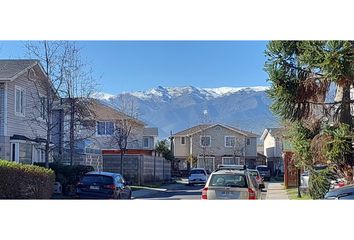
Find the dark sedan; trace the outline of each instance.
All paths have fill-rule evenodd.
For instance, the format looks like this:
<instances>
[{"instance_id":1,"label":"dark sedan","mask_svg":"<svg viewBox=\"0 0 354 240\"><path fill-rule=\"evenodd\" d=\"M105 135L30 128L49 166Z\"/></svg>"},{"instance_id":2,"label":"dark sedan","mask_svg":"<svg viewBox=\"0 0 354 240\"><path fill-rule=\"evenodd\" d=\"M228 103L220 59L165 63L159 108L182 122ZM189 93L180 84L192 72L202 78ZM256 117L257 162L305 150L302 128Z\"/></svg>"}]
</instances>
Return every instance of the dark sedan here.
<instances>
[{"instance_id":1,"label":"dark sedan","mask_svg":"<svg viewBox=\"0 0 354 240\"><path fill-rule=\"evenodd\" d=\"M77 198L82 199L131 199L132 192L131 189L120 174L107 172L89 172L81 179L77 186L76 192Z\"/></svg>"},{"instance_id":2,"label":"dark sedan","mask_svg":"<svg viewBox=\"0 0 354 240\"><path fill-rule=\"evenodd\" d=\"M325 196L324 198L330 200L354 200L354 184L353 184L342 187L334 189L329 191Z\"/></svg>"}]
</instances>

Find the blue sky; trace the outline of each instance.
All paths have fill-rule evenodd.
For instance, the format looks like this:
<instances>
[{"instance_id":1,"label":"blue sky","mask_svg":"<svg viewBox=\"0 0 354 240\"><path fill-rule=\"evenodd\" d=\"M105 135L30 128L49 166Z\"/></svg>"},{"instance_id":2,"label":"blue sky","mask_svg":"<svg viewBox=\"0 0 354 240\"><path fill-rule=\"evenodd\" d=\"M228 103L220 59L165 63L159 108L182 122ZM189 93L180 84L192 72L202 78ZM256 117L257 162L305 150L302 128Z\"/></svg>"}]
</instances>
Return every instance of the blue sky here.
<instances>
[{"instance_id":1,"label":"blue sky","mask_svg":"<svg viewBox=\"0 0 354 240\"><path fill-rule=\"evenodd\" d=\"M82 50L83 55L91 65L100 85L100 91L115 94L126 91L127 92L145 90L159 86L170 87L191 85L197 87L219 87L262 86L267 85L267 75L263 69L265 58L264 53L267 42L263 41L79 41L78 43ZM0 41L0 58L26 58L22 41Z\"/></svg>"}]
</instances>

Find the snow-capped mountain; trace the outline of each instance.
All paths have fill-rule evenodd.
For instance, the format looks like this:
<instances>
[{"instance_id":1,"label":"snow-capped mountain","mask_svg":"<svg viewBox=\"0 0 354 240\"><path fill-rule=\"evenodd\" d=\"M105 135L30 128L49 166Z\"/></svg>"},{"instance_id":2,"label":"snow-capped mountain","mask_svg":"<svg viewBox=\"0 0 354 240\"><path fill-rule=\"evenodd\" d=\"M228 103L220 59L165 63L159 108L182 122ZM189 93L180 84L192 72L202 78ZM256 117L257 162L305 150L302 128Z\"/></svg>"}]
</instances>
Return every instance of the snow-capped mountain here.
<instances>
[{"instance_id":1,"label":"snow-capped mountain","mask_svg":"<svg viewBox=\"0 0 354 240\"><path fill-rule=\"evenodd\" d=\"M230 87L208 88L200 88L191 86L181 87L162 87L160 86L149 90L129 93L124 93L115 95L98 93L96 97L112 104L119 104L119 100L123 98L133 101L138 110L139 117L149 125L159 128L159 135L163 138L169 136L171 131L174 133L204 122L215 122L228 124L250 131L261 134L265 127L274 127L278 126L277 120L269 110L270 101L265 92L269 88L264 86L252 87ZM203 113L206 109L208 113L206 117Z\"/></svg>"}]
</instances>

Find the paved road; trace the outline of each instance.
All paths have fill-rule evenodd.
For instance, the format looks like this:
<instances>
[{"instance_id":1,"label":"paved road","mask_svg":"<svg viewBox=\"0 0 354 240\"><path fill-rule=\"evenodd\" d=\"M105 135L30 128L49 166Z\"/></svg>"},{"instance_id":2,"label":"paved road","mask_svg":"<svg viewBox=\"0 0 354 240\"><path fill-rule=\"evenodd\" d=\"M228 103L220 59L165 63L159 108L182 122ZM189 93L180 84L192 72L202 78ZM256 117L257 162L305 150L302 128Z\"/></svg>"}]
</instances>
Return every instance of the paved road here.
<instances>
[{"instance_id":1,"label":"paved road","mask_svg":"<svg viewBox=\"0 0 354 240\"><path fill-rule=\"evenodd\" d=\"M142 198L138 198L136 199L157 200L200 200L201 198L201 193L204 186L205 185L201 185L189 186L185 184L187 183L181 182L181 183L176 186L176 184L173 189L167 189L167 191L158 192L150 195L145 196ZM262 199L266 199L266 192L262 192ZM268 183L266 182L265 184L267 188Z\"/></svg>"}]
</instances>

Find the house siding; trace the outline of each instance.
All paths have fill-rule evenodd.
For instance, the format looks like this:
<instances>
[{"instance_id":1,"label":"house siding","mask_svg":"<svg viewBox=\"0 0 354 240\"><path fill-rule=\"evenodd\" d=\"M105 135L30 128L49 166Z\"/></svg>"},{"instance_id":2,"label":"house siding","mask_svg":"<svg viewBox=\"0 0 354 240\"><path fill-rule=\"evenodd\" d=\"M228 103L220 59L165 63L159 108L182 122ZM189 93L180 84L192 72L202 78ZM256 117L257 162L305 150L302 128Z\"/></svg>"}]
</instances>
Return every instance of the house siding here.
<instances>
[{"instance_id":1,"label":"house siding","mask_svg":"<svg viewBox=\"0 0 354 240\"><path fill-rule=\"evenodd\" d=\"M235 136L237 141L241 142L244 147L245 141L245 136L237 133L229 129L225 128L221 126L214 126L214 127L207 129L202 132L197 133L192 136L192 141L193 155L196 156L205 154L208 155L220 156L229 155L234 155L234 149L231 147L225 147L225 136ZM200 144L200 137L203 135L211 137L211 143L210 147L205 147L205 153L203 148Z\"/></svg>"},{"instance_id":2,"label":"house siding","mask_svg":"<svg viewBox=\"0 0 354 240\"><path fill-rule=\"evenodd\" d=\"M5 123L4 125L5 118L5 87L5 83L0 83L0 136L3 136L4 134Z\"/></svg>"},{"instance_id":3,"label":"house siding","mask_svg":"<svg viewBox=\"0 0 354 240\"><path fill-rule=\"evenodd\" d=\"M177 157L183 157L188 156L190 155L189 151L190 145L190 139L189 137L185 137L185 144L182 144L181 142L181 138L183 137L176 137L173 139L174 147L174 156Z\"/></svg>"},{"instance_id":4,"label":"house siding","mask_svg":"<svg viewBox=\"0 0 354 240\"><path fill-rule=\"evenodd\" d=\"M15 134L23 135L30 138L35 138L37 137L46 138L46 133L42 125L30 120L34 117L39 117L39 111L37 110L40 103L38 95L37 90L33 82L29 81L27 77L27 72L17 78L11 82L7 82L7 100L8 98L7 107L8 111L7 112L8 123L7 128L7 135L11 136ZM17 116L15 113L15 85L24 89L24 110L25 116ZM39 90L41 94L45 95L45 90L40 88L39 85ZM40 79L37 80L40 81Z\"/></svg>"}]
</instances>

